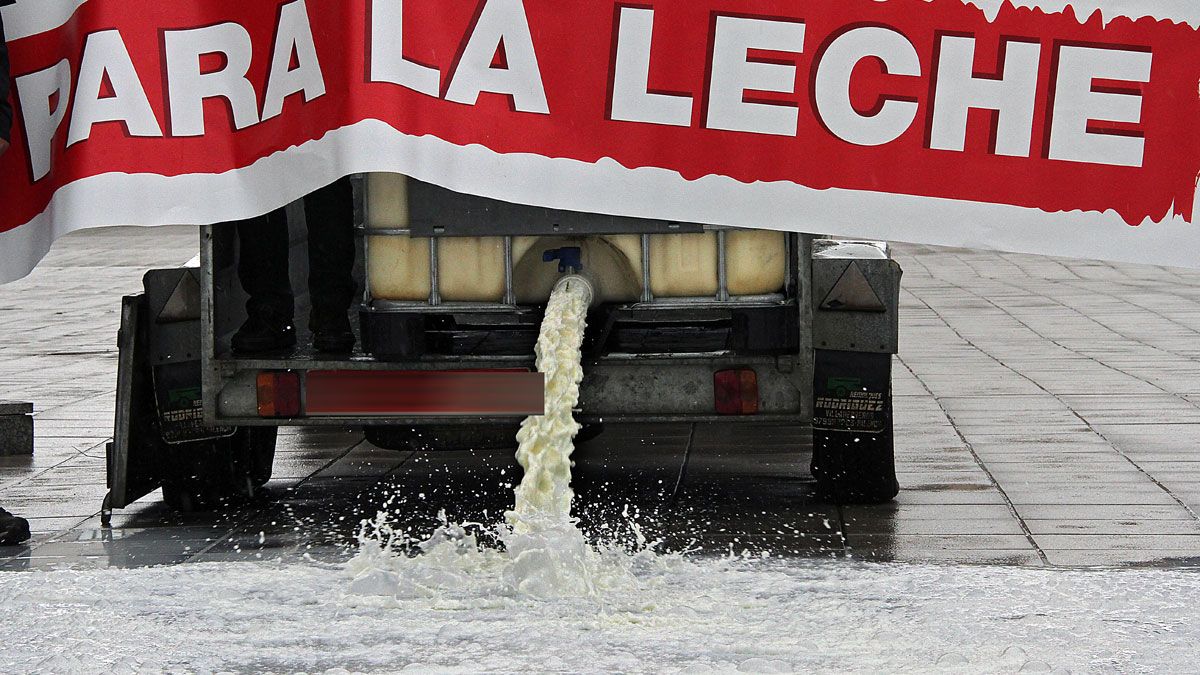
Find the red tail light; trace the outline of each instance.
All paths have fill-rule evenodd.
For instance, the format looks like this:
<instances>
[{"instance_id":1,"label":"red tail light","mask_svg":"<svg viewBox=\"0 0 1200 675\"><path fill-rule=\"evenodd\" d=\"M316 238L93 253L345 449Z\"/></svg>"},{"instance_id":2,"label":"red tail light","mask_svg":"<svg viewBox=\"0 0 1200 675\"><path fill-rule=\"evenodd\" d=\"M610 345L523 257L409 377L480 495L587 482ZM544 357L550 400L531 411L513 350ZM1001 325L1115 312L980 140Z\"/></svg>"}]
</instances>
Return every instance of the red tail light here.
<instances>
[{"instance_id":1,"label":"red tail light","mask_svg":"<svg viewBox=\"0 0 1200 675\"><path fill-rule=\"evenodd\" d=\"M759 409L759 397L756 373L751 369L734 369L714 372L714 384L715 406L716 412L723 414L737 415L756 414Z\"/></svg>"},{"instance_id":2,"label":"red tail light","mask_svg":"<svg viewBox=\"0 0 1200 675\"><path fill-rule=\"evenodd\" d=\"M257 374L257 407L260 417L281 418L298 417L301 413L301 386L299 373L291 371L262 371Z\"/></svg>"}]
</instances>

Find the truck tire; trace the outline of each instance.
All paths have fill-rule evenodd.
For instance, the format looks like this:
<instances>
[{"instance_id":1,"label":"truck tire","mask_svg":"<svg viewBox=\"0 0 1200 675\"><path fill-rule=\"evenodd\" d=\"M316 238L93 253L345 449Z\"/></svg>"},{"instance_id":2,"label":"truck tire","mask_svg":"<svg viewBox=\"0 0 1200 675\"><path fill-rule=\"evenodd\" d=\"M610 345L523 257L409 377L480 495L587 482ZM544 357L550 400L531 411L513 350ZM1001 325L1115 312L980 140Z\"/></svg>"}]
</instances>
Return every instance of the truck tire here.
<instances>
[{"instance_id":1,"label":"truck tire","mask_svg":"<svg viewBox=\"0 0 1200 675\"><path fill-rule=\"evenodd\" d=\"M269 479L274 455L277 432L275 427L239 427L232 437L208 441L182 444L171 447L175 457L168 476L163 479L163 501L173 508L186 513L214 509L226 504L247 501L259 495L262 487Z\"/></svg>"},{"instance_id":2,"label":"truck tire","mask_svg":"<svg viewBox=\"0 0 1200 675\"><path fill-rule=\"evenodd\" d=\"M582 423L580 430L574 440L577 443L587 442L596 438L602 434L604 430L603 424L599 423Z\"/></svg>"},{"instance_id":3,"label":"truck tire","mask_svg":"<svg viewBox=\"0 0 1200 675\"><path fill-rule=\"evenodd\" d=\"M277 427L244 427L239 430L246 432L245 449L245 456L248 460L248 468L249 476L253 485L257 489L265 485L271 478L276 447L278 431Z\"/></svg>"},{"instance_id":4,"label":"truck tire","mask_svg":"<svg viewBox=\"0 0 1200 675\"><path fill-rule=\"evenodd\" d=\"M417 427L383 426L370 426L365 429L365 438L372 444L383 449L406 452L410 451L492 449L516 447L516 434L519 428L519 422L494 424L424 425Z\"/></svg>"}]
</instances>

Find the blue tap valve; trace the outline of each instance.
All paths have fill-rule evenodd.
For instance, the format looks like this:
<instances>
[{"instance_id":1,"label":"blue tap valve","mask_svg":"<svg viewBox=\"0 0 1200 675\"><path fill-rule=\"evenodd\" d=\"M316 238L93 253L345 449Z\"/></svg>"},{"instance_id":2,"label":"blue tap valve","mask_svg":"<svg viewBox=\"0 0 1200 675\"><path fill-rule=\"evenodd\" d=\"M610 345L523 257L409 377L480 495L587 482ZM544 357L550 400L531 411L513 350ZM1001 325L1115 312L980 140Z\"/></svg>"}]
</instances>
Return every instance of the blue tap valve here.
<instances>
[{"instance_id":1,"label":"blue tap valve","mask_svg":"<svg viewBox=\"0 0 1200 675\"><path fill-rule=\"evenodd\" d=\"M563 248L550 249L543 252L543 262L558 261L558 270L560 274L565 274L569 271L579 272L583 270L580 247L561 247Z\"/></svg>"}]
</instances>

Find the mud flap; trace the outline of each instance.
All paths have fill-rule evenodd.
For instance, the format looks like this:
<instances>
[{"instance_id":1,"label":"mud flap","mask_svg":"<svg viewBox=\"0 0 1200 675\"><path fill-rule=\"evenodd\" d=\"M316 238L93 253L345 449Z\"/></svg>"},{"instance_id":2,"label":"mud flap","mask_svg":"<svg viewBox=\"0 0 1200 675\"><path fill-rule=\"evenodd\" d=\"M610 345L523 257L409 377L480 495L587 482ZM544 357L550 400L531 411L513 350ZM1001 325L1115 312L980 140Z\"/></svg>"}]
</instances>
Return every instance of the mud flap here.
<instances>
[{"instance_id":1,"label":"mud flap","mask_svg":"<svg viewBox=\"0 0 1200 675\"><path fill-rule=\"evenodd\" d=\"M208 507L230 498L248 497L269 478L275 443L275 428L248 429L204 426L201 391L199 291L198 271L192 268L149 271L144 277L145 294L123 298L119 350L117 410L113 442L108 445L108 485L105 512L124 507L161 486L168 503L185 510Z\"/></svg>"},{"instance_id":2,"label":"mud flap","mask_svg":"<svg viewBox=\"0 0 1200 675\"><path fill-rule=\"evenodd\" d=\"M895 470L891 380L891 354L885 354L824 350L816 350L814 380L813 454L811 469L822 497L836 503L877 503L892 500L898 493L899 487Z\"/></svg>"},{"instance_id":3,"label":"mud flap","mask_svg":"<svg viewBox=\"0 0 1200 675\"><path fill-rule=\"evenodd\" d=\"M105 500L105 511L125 507L159 487L162 481L162 443L157 431L153 386L147 348L148 338L142 318L146 311L145 295L122 297L121 327L118 333L118 365L114 440L107 445L107 482L109 493Z\"/></svg>"}]
</instances>

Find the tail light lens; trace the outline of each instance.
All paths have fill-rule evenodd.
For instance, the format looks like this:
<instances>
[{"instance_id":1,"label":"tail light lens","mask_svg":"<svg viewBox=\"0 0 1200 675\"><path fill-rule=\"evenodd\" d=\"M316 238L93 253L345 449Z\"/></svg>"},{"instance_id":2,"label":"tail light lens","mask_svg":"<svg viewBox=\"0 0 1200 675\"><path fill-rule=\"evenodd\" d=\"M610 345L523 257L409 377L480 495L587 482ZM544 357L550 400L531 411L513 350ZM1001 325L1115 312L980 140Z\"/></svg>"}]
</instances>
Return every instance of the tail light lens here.
<instances>
[{"instance_id":1,"label":"tail light lens","mask_svg":"<svg viewBox=\"0 0 1200 675\"><path fill-rule=\"evenodd\" d=\"M715 409L719 414L739 415L756 414L759 409L759 396L756 373L753 369L734 369L719 371L714 374Z\"/></svg>"},{"instance_id":2,"label":"tail light lens","mask_svg":"<svg viewBox=\"0 0 1200 675\"><path fill-rule=\"evenodd\" d=\"M292 371L262 371L257 374L257 409L260 417L275 418L287 418L301 416L301 386L299 373Z\"/></svg>"}]
</instances>

